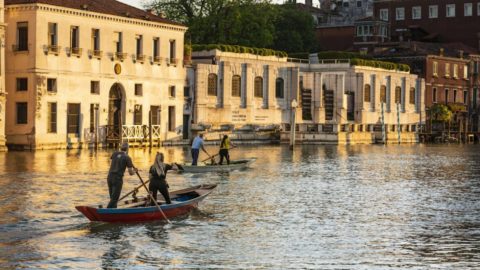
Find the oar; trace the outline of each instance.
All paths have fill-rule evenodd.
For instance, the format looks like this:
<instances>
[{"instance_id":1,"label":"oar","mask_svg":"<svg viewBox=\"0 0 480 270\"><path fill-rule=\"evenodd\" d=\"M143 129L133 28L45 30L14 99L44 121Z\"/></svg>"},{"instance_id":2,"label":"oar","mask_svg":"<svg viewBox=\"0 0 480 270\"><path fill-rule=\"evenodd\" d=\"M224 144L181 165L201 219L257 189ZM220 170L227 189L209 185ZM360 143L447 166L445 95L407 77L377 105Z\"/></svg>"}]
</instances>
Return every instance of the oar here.
<instances>
[{"instance_id":1,"label":"oar","mask_svg":"<svg viewBox=\"0 0 480 270\"><path fill-rule=\"evenodd\" d=\"M144 185L142 184L140 185L130 192L121 197L118 201L121 201L133 193L137 193L139 189ZM150 181L151 180L147 180L146 182L145 180L145 184L149 183Z\"/></svg>"},{"instance_id":2,"label":"oar","mask_svg":"<svg viewBox=\"0 0 480 270\"><path fill-rule=\"evenodd\" d=\"M216 154L212 156L207 153L207 155L210 157L206 159L201 161L202 162L204 162L212 159L219 155L220 154Z\"/></svg>"},{"instance_id":3,"label":"oar","mask_svg":"<svg viewBox=\"0 0 480 270\"><path fill-rule=\"evenodd\" d=\"M153 197L146 185L139 173L137 169L134 169L142 184L142 185L146 190L149 195L150 199L154 202L156 206L166 221L171 224L171 222L166 216L161 208L158 204L156 200Z\"/></svg>"}]
</instances>

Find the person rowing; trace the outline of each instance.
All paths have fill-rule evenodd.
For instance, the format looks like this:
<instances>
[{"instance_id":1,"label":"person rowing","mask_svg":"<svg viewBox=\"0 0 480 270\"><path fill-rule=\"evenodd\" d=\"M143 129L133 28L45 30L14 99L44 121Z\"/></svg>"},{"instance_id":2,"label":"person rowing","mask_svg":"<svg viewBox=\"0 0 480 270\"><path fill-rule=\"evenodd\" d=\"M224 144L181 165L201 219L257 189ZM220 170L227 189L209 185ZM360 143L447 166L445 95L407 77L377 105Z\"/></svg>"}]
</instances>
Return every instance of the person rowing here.
<instances>
[{"instance_id":1,"label":"person rowing","mask_svg":"<svg viewBox=\"0 0 480 270\"><path fill-rule=\"evenodd\" d=\"M114 152L111 157L111 163L108 176L107 181L109 192L110 200L107 208L117 208L117 204L120 196L123 184L123 179L124 173L127 168L130 175L134 175L137 169L133 165L132 160L127 154L129 146L128 143L123 143L119 151Z\"/></svg>"},{"instance_id":2,"label":"person rowing","mask_svg":"<svg viewBox=\"0 0 480 270\"><path fill-rule=\"evenodd\" d=\"M228 165L230 164L230 160L229 151L230 147L236 147L230 140L228 136L229 135L224 135L220 145L220 149L219 153L220 157L219 165L222 165L223 163L223 159L225 158L227 162L227 166Z\"/></svg>"},{"instance_id":3,"label":"person rowing","mask_svg":"<svg viewBox=\"0 0 480 270\"><path fill-rule=\"evenodd\" d=\"M157 200L157 192L160 192L165 199L166 204L171 204L171 201L168 190L169 186L166 180L166 175L169 170L178 170L178 166L175 164L168 164L164 163L164 157L163 153L157 153L155 160L149 171L150 180L149 189L155 201Z\"/></svg>"}]
</instances>

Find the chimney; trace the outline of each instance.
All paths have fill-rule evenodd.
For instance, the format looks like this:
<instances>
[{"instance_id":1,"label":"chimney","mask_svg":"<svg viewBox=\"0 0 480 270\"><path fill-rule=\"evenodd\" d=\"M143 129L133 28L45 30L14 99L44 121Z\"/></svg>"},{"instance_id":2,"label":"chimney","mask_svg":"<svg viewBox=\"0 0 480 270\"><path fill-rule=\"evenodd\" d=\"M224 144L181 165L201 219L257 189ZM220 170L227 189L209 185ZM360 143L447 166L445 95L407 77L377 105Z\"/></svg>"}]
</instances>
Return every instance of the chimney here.
<instances>
[{"instance_id":1,"label":"chimney","mask_svg":"<svg viewBox=\"0 0 480 270\"><path fill-rule=\"evenodd\" d=\"M443 58L444 54L444 48L440 48L439 52L439 56L442 56Z\"/></svg>"},{"instance_id":2,"label":"chimney","mask_svg":"<svg viewBox=\"0 0 480 270\"><path fill-rule=\"evenodd\" d=\"M459 58L462 59L464 58L464 51L463 50L459 50L458 52L459 54Z\"/></svg>"}]
</instances>

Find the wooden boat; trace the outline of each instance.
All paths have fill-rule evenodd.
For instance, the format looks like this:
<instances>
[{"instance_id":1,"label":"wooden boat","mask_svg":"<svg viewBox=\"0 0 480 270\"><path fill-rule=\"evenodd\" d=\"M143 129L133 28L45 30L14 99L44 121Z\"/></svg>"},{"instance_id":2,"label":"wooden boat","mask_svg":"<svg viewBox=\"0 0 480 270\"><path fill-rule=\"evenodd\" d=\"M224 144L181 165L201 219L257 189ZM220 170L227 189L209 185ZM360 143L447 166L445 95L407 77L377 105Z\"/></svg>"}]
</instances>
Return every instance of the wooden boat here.
<instances>
[{"instance_id":1,"label":"wooden boat","mask_svg":"<svg viewBox=\"0 0 480 270\"><path fill-rule=\"evenodd\" d=\"M76 206L76 209L86 216L90 221L111 222L139 222L159 220L164 219L163 215L155 205L151 207L148 197L142 198L135 198L131 200L120 202L119 208L106 208L90 206ZM163 201L158 201L160 207L167 218L171 218L188 213L188 212L197 207L200 202L215 189L217 185L213 184L211 185L201 185L176 191L169 193L173 204L167 204ZM149 206L145 206L148 202Z\"/></svg>"},{"instance_id":2,"label":"wooden boat","mask_svg":"<svg viewBox=\"0 0 480 270\"><path fill-rule=\"evenodd\" d=\"M250 165L256 161L256 158L251 158L247 159L243 159L230 161L230 164L227 165L226 162L222 165L214 164L209 164L209 162L202 163L198 163L198 166L193 166L190 164L182 164L180 170L183 172L193 173L214 172L230 171L235 170L247 168Z\"/></svg>"}]
</instances>

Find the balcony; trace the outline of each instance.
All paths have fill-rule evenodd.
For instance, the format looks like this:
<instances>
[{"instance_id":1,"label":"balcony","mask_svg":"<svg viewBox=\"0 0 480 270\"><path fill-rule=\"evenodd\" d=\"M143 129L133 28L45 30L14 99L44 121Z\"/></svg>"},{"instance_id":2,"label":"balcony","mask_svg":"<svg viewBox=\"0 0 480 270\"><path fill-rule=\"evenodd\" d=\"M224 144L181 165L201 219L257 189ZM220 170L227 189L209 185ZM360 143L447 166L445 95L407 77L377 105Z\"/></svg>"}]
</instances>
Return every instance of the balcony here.
<instances>
[{"instance_id":1,"label":"balcony","mask_svg":"<svg viewBox=\"0 0 480 270\"><path fill-rule=\"evenodd\" d=\"M75 47L73 48L69 48L67 49L67 53L70 57L71 56L81 57L82 53L82 48Z\"/></svg>"},{"instance_id":2,"label":"balcony","mask_svg":"<svg viewBox=\"0 0 480 270\"><path fill-rule=\"evenodd\" d=\"M103 55L103 51L99 50L89 50L89 57L92 58L101 59Z\"/></svg>"},{"instance_id":3,"label":"balcony","mask_svg":"<svg viewBox=\"0 0 480 270\"><path fill-rule=\"evenodd\" d=\"M28 45L26 44L16 44L12 45L12 51L15 53L19 53L24 52L28 53L29 52Z\"/></svg>"},{"instance_id":4,"label":"balcony","mask_svg":"<svg viewBox=\"0 0 480 270\"><path fill-rule=\"evenodd\" d=\"M170 65L176 66L178 63L178 59L176 58L171 58L167 59L167 64Z\"/></svg>"},{"instance_id":5,"label":"balcony","mask_svg":"<svg viewBox=\"0 0 480 270\"><path fill-rule=\"evenodd\" d=\"M134 62L137 62L144 63L146 56L142 54L136 54L138 55L134 55Z\"/></svg>"},{"instance_id":6,"label":"balcony","mask_svg":"<svg viewBox=\"0 0 480 270\"><path fill-rule=\"evenodd\" d=\"M116 52L114 55L114 59L117 60L122 61L126 59L127 57L127 53L120 52Z\"/></svg>"},{"instance_id":7,"label":"balcony","mask_svg":"<svg viewBox=\"0 0 480 270\"><path fill-rule=\"evenodd\" d=\"M163 59L162 57L158 56L154 56L153 59L153 63L156 64L161 65L161 63Z\"/></svg>"},{"instance_id":8,"label":"balcony","mask_svg":"<svg viewBox=\"0 0 480 270\"><path fill-rule=\"evenodd\" d=\"M61 48L60 46L54 45L48 45L46 46L45 47L45 52L46 54L50 54L59 55Z\"/></svg>"}]
</instances>

